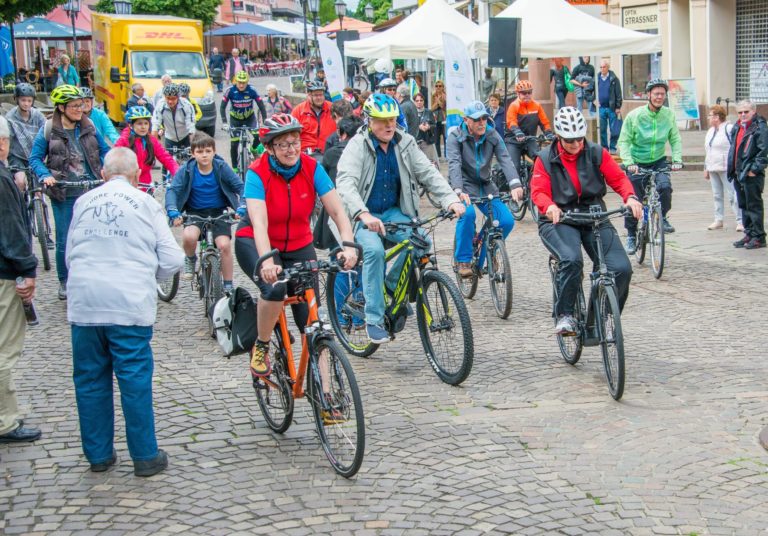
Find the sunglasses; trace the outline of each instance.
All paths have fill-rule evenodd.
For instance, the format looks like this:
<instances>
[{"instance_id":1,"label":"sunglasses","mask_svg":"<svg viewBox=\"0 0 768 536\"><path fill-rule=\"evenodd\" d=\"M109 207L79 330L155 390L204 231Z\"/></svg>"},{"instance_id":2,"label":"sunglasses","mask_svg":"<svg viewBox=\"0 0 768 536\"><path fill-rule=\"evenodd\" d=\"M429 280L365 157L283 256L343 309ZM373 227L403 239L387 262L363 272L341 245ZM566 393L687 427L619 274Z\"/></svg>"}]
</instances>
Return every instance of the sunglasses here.
<instances>
[{"instance_id":1,"label":"sunglasses","mask_svg":"<svg viewBox=\"0 0 768 536\"><path fill-rule=\"evenodd\" d=\"M443 84L435 84L435 87L444 87Z\"/></svg>"},{"instance_id":2,"label":"sunglasses","mask_svg":"<svg viewBox=\"0 0 768 536\"><path fill-rule=\"evenodd\" d=\"M531 95L532 93L532 91L519 91L518 94L521 95Z\"/></svg>"},{"instance_id":3,"label":"sunglasses","mask_svg":"<svg viewBox=\"0 0 768 536\"><path fill-rule=\"evenodd\" d=\"M561 138L561 142L567 144L573 144L580 143L584 141L584 137L580 137L576 138Z\"/></svg>"},{"instance_id":4,"label":"sunglasses","mask_svg":"<svg viewBox=\"0 0 768 536\"><path fill-rule=\"evenodd\" d=\"M752 111L749 110L745 110L747 111L736 111L737 115L748 114Z\"/></svg>"}]
</instances>

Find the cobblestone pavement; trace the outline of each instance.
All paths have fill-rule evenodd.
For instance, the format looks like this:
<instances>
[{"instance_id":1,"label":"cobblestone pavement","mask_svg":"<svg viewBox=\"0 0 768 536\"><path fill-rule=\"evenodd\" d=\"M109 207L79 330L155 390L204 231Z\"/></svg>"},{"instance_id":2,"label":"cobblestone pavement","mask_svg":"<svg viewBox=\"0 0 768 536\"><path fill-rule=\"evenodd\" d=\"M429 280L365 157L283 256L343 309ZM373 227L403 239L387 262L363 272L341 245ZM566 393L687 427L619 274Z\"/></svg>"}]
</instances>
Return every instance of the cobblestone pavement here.
<instances>
[{"instance_id":1,"label":"cobblestone pavement","mask_svg":"<svg viewBox=\"0 0 768 536\"><path fill-rule=\"evenodd\" d=\"M43 438L31 446L0 446L0 534L321 534L608 534L758 535L768 529L768 457L757 441L759 431L768 421L765 349L760 341L765 330L768 271L767 250L748 252L729 246L738 237L732 228L716 232L704 230L711 220L711 193L698 172L675 177L675 207L671 218L679 232L668 237L668 263L661 281L654 280L647 266L637 267L623 320L629 381L622 402L613 402L607 391L597 348L588 348L576 367L562 362L552 333L547 255L528 216L507 240L514 272L514 309L506 322L494 317L487 282L481 281L477 298L469 302L475 337L475 366L462 387L443 385L427 365L413 321L398 339L367 360L352 358L364 400L367 431L366 456L359 474L350 481L336 476L322 453L306 401L298 401L295 422L282 437L268 431L259 412L243 355L227 361L204 331L203 307L185 284L172 304L160 304L155 336L155 405L159 444L171 454L169 470L149 479L134 478L119 414L116 432L120 463L107 473L91 474L81 452L71 373L70 340L63 303L55 299L55 272L41 273L38 305L43 325L28 331L25 354L16 371L20 402L28 423L42 426ZM439 226L436 241L443 267L448 268L453 224ZM255 287L238 271L237 282Z\"/></svg>"}]
</instances>

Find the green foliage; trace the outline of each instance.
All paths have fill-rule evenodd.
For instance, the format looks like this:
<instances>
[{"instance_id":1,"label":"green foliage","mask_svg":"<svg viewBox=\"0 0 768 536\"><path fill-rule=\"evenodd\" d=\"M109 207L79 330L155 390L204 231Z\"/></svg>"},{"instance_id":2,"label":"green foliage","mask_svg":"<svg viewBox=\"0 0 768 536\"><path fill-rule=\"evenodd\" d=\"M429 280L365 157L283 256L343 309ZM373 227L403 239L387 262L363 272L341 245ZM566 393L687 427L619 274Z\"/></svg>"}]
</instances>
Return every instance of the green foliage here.
<instances>
[{"instance_id":1,"label":"green foliage","mask_svg":"<svg viewBox=\"0 0 768 536\"><path fill-rule=\"evenodd\" d=\"M361 0L360 1L356 10L353 16L358 19L366 21L365 14L365 7L369 1L374 9L374 18L373 23L378 24L388 20L388 11L392 6L392 0Z\"/></svg>"},{"instance_id":2,"label":"green foliage","mask_svg":"<svg viewBox=\"0 0 768 536\"><path fill-rule=\"evenodd\" d=\"M335 12L334 4L335 0L320 0L319 10L318 15L319 25L322 26L327 24L331 22L337 18Z\"/></svg>"},{"instance_id":3,"label":"green foliage","mask_svg":"<svg viewBox=\"0 0 768 536\"><path fill-rule=\"evenodd\" d=\"M23 13L25 18L47 13L65 1L63 0L3 0L0 3L0 21L11 22L15 21L17 17Z\"/></svg>"},{"instance_id":4,"label":"green foliage","mask_svg":"<svg viewBox=\"0 0 768 536\"><path fill-rule=\"evenodd\" d=\"M149 14L182 16L186 18L201 20L204 26L209 27L212 23L216 16L216 10L220 3L220 0L134 0L133 4L132 13L139 14ZM99 0L94 9L99 12L108 13L114 13L114 6L112 0Z\"/></svg>"}]
</instances>

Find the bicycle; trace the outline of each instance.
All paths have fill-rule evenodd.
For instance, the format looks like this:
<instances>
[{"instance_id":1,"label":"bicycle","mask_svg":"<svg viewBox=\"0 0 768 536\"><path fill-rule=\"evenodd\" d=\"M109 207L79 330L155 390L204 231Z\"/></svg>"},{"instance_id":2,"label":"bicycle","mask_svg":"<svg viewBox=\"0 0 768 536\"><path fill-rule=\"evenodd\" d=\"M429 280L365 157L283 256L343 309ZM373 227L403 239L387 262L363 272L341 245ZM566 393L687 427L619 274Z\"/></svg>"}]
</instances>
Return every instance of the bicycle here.
<instances>
[{"instance_id":1,"label":"bicycle","mask_svg":"<svg viewBox=\"0 0 768 536\"><path fill-rule=\"evenodd\" d=\"M51 237L52 233L48 209L43 192L43 187L42 183L36 180L32 172L31 168L19 167L10 167L11 173L24 172L26 177L27 187L24 193L24 202L27 209L32 236L36 238L40 246L41 260L45 271L49 271L51 267L50 250L55 247Z\"/></svg>"},{"instance_id":2,"label":"bicycle","mask_svg":"<svg viewBox=\"0 0 768 536\"><path fill-rule=\"evenodd\" d=\"M579 360L584 346L600 346L610 395L617 401L622 397L625 383L625 365L624 346L619 304L614 273L608 270L605 261L599 227L615 215L627 215L626 207L604 212L601 206L595 205L587 212L568 211L560 218L560 223L590 224L595 238L598 260L595 264L596 269L590 273L590 292L588 308L585 301L583 288L579 284L574 311L574 316L578 327L574 334L557 334L559 348L564 359L568 364L575 365ZM549 267L553 288L553 309L558 301L557 284L558 260L550 256Z\"/></svg>"},{"instance_id":3,"label":"bicycle","mask_svg":"<svg viewBox=\"0 0 768 536\"><path fill-rule=\"evenodd\" d=\"M191 147L172 146L165 149L175 160L179 166L184 166L192 156L191 151ZM172 181L173 177L168 169L163 169L162 176L162 186L169 187ZM158 185L154 185L153 190L153 195L155 190L157 190Z\"/></svg>"},{"instance_id":4,"label":"bicycle","mask_svg":"<svg viewBox=\"0 0 768 536\"><path fill-rule=\"evenodd\" d=\"M277 433L283 434L292 424L295 399L306 396L311 406L316 428L326 456L336 472L346 478L354 477L363 461L365 442L365 426L362 402L352 367L329 327L318 305L314 287L317 275L323 272L331 274L341 270L336 260L325 261L307 261L284 267L279 283L292 283L295 295L285 299L284 305L307 303L310 313L302 338L302 346L298 367L295 362L292 346L293 339L289 331L285 310L281 312L271 340L272 369L269 376L253 378L253 384L260 409L269 428ZM258 259L254 272L254 279L258 279L261 263L279 253L276 249ZM362 249L356 244L344 242L345 246L355 247L362 254ZM336 248L330 254L332 260L342 248Z\"/></svg>"},{"instance_id":5,"label":"bicycle","mask_svg":"<svg viewBox=\"0 0 768 536\"><path fill-rule=\"evenodd\" d=\"M228 131L232 138L239 138L238 151L238 161L236 167L241 180L245 183L247 171L253 161L253 157L251 150L254 138L254 134L258 133L258 127L242 126L236 127L225 124L223 128Z\"/></svg>"},{"instance_id":6,"label":"bicycle","mask_svg":"<svg viewBox=\"0 0 768 536\"><path fill-rule=\"evenodd\" d=\"M484 197L473 197L469 199L473 204L482 203L487 203L489 213L480 229L473 239L473 255L471 263L473 274L470 278L462 278L458 272L458 263L455 258L456 246L456 239L454 238L452 263L458 287L464 299L472 299L476 293L479 279L487 273L492 297L497 316L505 320L511 312L513 297L512 275L510 263L505 244L503 233L498 221L494 217L492 199L500 199L504 203L508 202L509 194L503 193L497 196L490 194ZM491 254L486 256L487 252Z\"/></svg>"},{"instance_id":7,"label":"bicycle","mask_svg":"<svg viewBox=\"0 0 768 536\"><path fill-rule=\"evenodd\" d=\"M665 238L660 194L656 188L656 175L663 173L671 173L671 168L667 167L657 170L642 168L638 168L638 172L633 176L642 177L645 188L643 203L643 218L637 222L635 259L639 264L643 264L646 253L646 246L650 243L650 252L651 268L655 278L659 279L663 272L665 257Z\"/></svg>"},{"instance_id":8,"label":"bicycle","mask_svg":"<svg viewBox=\"0 0 768 536\"><path fill-rule=\"evenodd\" d=\"M531 216L535 224L539 222L540 216L537 208L531 198L530 183L532 176L533 167L537 156L530 156L522 155L519 165L519 176L523 191L523 196L519 202L509 198L507 202L508 207L515 221L520 221L524 218L526 211L530 211ZM500 167L496 164L493 169L493 179L500 191L509 192L509 185ZM524 142L516 142L524 146L530 141L536 141L540 149L550 144L551 140L547 139L543 134L536 136L526 136Z\"/></svg>"},{"instance_id":9,"label":"bicycle","mask_svg":"<svg viewBox=\"0 0 768 536\"><path fill-rule=\"evenodd\" d=\"M411 230L409 238L401 241L388 251L385 258L388 262L402 255L395 264L401 263L394 288L383 287L385 302L385 327L392 339L404 329L410 302L415 302L418 328L423 348L430 364L441 380L452 385L459 385L467 378L472 368L474 351L473 334L468 310L459 290L446 273L439 271L433 247L424 237L415 232L418 228L430 226L430 231L440 222L452 216L451 212L441 211L430 217L403 223L385 223L386 231L393 232L404 229ZM331 323L340 343L348 352L360 357L369 357L380 345L370 342L364 329L365 321L365 302L361 288L362 278L361 270L343 273L328 273L326 295ZM393 280L394 273L386 276L386 280ZM342 280L337 289L337 281L343 276L347 281Z\"/></svg>"}]
</instances>

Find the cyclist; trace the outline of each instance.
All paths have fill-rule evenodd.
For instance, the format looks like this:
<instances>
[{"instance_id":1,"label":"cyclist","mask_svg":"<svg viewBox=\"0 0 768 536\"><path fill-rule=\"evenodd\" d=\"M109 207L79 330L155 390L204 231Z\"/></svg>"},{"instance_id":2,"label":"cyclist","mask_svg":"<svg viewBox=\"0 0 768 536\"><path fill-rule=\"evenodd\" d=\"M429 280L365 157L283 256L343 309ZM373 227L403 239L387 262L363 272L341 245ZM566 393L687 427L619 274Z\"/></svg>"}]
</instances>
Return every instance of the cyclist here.
<instances>
[{"instance_id":1,"label":"cyclist","mask_svg":"<svg viewBox=\"0 0 768 536\"><path fill-rule=\"evenodd\" d=\"M588 211L590 206L599 204L605 209L606 184L614 190L637 218L641 217L643 208L635 193L631 183L604 147L585 141L587 126L582 113L574 107L564 107L557 112L553 121L558 141L541 152L534 166L531 188L533 201L543 215L539 224L539 235L544 245L559 262L557 282L558 298L554 311L557 321L555 332L559 334L574 334L578 326L573 315L578 287L581 283L583 264L582 245L593 262L597 262L597 252L591 227L560 222L563 212L569 210ZM612 224L605 221L600 231L607 269L616 275L617 292L622 310L627 298L632 271L628 257Z\"/></svg>"},{"instance_id":2,"label":"cyclist","mask_svg":"<svg viewBox=\"0 0 768 536\"><path fill-rule=\"evenodd\" d=\"M150 122L152 115L149 109L143 106L133 106L126 112L125 120L128 125L122 132L120 137L115 144L115 147L126 147L132 150L136 155L141 172L138 182L138 188L145 192L150 189L153 183L151 172L156 160L159 160L171 176L175 175L179 167L175 160L163 147L159 140L150 134Z\"/></svg>"},{"instance_id":3,"label":"cyclist","mask_svg":"<svg viewBox=\"0 0 768 536\"><path fill-rule=\"evenodd\" d=\"M505 136L505 142L513 164L519 175L523 156L527 155L533 159L537 154L539 149L535 140L525 140L526 136L536 136L539 127L548 139L554 139L549 120L540 104L532 98L533 86L529 80L519 80L515 86L517 97L508 108L506 115L507 132Z\"/></svg>"},{"instance_id":4,"label":"cyclist","mask_svg":"<svg viewBox=\"0 0 768 536\"><path fill-rule=\"evenodd\" d=\"M180 99L179 85L170 83L162 89L164 98L156 104L152 119L151 128L152 135L156 137L163 136L165 149L189 147L191 136L196 132L195 125L194 109L188 101Z\"/></svg>"},{"instance_id":5,"label":"cyclist","mask_svg":"<svg viewBox=\"0 0 768 536\"><path fill-rule=\"evenodd\" d=\"M110 149L89 118L83 114L83 97L79 88L71 85L60 85L50 92L50 98L54 106L52 117L48 119L35 138L29 160L31 167L36 175L47 187L47 192L50 197L55 224L56 258L56 268L59 281L58 298L66 301L66 286L68 271L65 260L67 238L76 199L84 193L84 189L68 187L64 189L56 187L57 180L78 180L82 176L87 176L91 180L100 180L103 158Z\"/></svg>"},{"instance_id":6,"label":"cyclist","mask_svg":"<svg viewBox=\"0 0 768 536\"><path fill-rule=\"evenodd\" d=\"M672 153L672 170L682 169L682 140L677 126L674 112L664 104L669 88L667 82L661 79L653 79L647 83L648 105L632 110L626 117L618 141L618 146L622 161L628 172L637 196L642 199L644 195L644 177L637 175L639 166L655 170L666 168L665 145L669 142ZM668 173L659 173L655 179L661 202L664 233L673 233L675 230L666 217L672 205L672 185ZM637 219L629 214L625 219L625 227L628 233L626 245L627 252L633 254L637 248L636 239Z\"/></svg>"},{"instance_id":7,"label":"cyclist","mask_svg":"<svg viewBox=\"0 0 768 536\"><path fill-rule=\"evenodd\" d=\"M249 77L246 71L239 71L234 76L234 84L225 90L220 106L220 112L223 124L227 124L226 107L230 105L229 115L232 127L240 127L245 126L257 129L257 124L254 105L258 108L263 122L267 118L265 106L259 94L249 83ZM231 165L236 169L238 164L238 148L241 137L233 134L230 138L230 151ZM254 136L252 147L254 153L259 143L258 136Z\"/></svg>"},{"instance_id":8,"label":"cyclist","mask_svg":"<svg viewBox=\"0 0 768 536\"><path fill-rule=\"evenodd\" d=\"M244 216L243 184L240 178L224 160L216 154L215 140L203 132L196 132L191 141L192 158L176 172L170 187L166 192L165 203L167 213L174 226L179 226L183 223L182 212L202 218L220 216L227 208L236 209L238 216ZM231 291L233 287L233 260L231 246L231 226L224 221L218 221L213 224L213 235L215 244L221 255L221 269L225 291ZM183 275L183 279L192 279L196 263L196 247L201 231L202 224L198 222L189 222L183 229L183 247L186 256Z\"/></svg>"},{"instance_id":9,"label":"cyclist","mask_svg":"<svg viewBox=\"0 0 768 536\"><path fill-rule=\"evenodd\" d=\"M287 114L278 114L265 121L259 133L266 150L260 159L250 166L246 179L245 194L249 214L239 223L235 248L238 262L245 273L253 278L256 260L276 247L280 252L279 256L263 262L258 283L261 295L258 305L258 339L252 350L250 368L253 376L266 376L271 370L268 354L269 340L283 306L283 301L290 290L282 283L276 283L284 265L318 258L312 244L313 235L308 220L315 206L315 197L319 196L325 208L339 228L342 241L353 241L352 229L336 190L324 169L311 157L301 153L301 125L297 119ZM295 320L302 331L307 319L308 311L306 305L292 307ZM343 254L345 269L351 269L357 263L357 254L353 248L345 248Z\"/></svg>"},{"instance_id":10,"label":"cyclist","mask_svg":"<svg viewBox=\"0 0 768 536\"><path fill-rule=\"evenodd\" d=\"M27 83L19 83L14 90L14 97L17 105L8 112L5 116L10 128L10 154L8 159L10 166L19 167L27 167L30 154L35 137L45 123L45 116L34 107L36 92L33 86ZM14 174L14 182L23 193L27 187L26 175L22 170Z\"/></svg>"},{"instance_id":11,"label":"cyclist","mask_svg":"<svg viewBox=\"0 0 768 536\"><path fill-rule=\"evenodd\" d=\"M511 161L503 140L488 120L489 114L481 101L472 101L465 107L463 123L448 135L447 150L450 183L455 192L467 205L466 213L458 220L455 231L456 250L454 254L458 265L458 272L461 277L471 277L473 273L471 265L473 240L475 229L475 211L470 201L470 196L478 197L490 194L498 195L499 191L491 177L491 165L494 154L510 186L511 197L518 202L522 198L523 192L518 175ZM493 207L494 216L499 222L504 238L513 230L514 220L507 206L499 199L493 199L491 203ZM487 217L489 212L488 202L478 203L478 207Z\"/></svg>"},{"instance_id":12,"label":"cyclist","mask_svg":"<svg viewBox=\"0 0 768 536\"><path fill-rule=\"evenodd\" d=\"M383 241L385 237L397 241L407 238L406 232L387 233L384 222L408 222L418 216L419 197L418 186L422 186L437 199L445 209L449 209L457 216L463 216L465 208L442 175L420 150L414 138L395 126L400 112L397 102L389 95L373 94L366 101L363 107L368 125L350 140L338 163L337 187L347 213L352 220L360 223L355 234L355 239L363 248L363 286L367 335L373 343L384 343L390 340L384 325L385 308L383 290L385 254Z\"/></svg>"},{"instance_id":13,"label":"cyclist","mask_svg":"<svg viewBox=\"0 0 768 536\"><path fill-rule=\"evenodd\" d=\"M397 92L398 82L390 78L385 78L378 84L378 92L382 94L387 95L398 101ZM397 125L404 130L408 130L407 122L404 111L400 108L400 112L397 121Z\"/></svg>"},{"instance_id":14,"label":"cyclist","mask_svg":"<svg viewBox=\"0 0 768 536\"><path fill-rule=\"evenodd\" d=\"M80 90L83 96L83 114L92 121L98 133L106 140L113 144L117 141L119 135L111 121L105 112L98 108L94 108L94 95L91 89L83 86Z\"/></svg>"},{"instance_id":15,"label":"cyclist","mask_svg":"<svg viewBox=\"0 0 768 536\"><path fill-rule=\"evenodd\" d=\"M199 121L202 117L203 114L198 102L190 98L191 87L188 83L183 82L178 84L179 88L179 95L181 99L185 100L190 103L194 110L195 115L194 116L195 122Z\"/></svg>"},{"instance_id":16,"label":"cyclist","mask_svg":"<svg viewBox=\"0 0 768 536\"><path fill-rule=\"evenodd\" d=\"M296 105L290 114L298 120L302 127L301 134L302 150L308 154L321 154L324 150L327 138L336 131L336 124L331 115L331 103L324 98L325 87L322 82L312 81L307 84L307 99L303 102Z\"/></svg>"}]
</instances>

